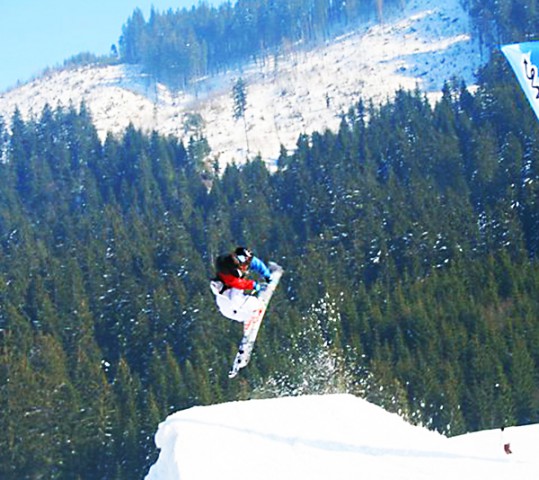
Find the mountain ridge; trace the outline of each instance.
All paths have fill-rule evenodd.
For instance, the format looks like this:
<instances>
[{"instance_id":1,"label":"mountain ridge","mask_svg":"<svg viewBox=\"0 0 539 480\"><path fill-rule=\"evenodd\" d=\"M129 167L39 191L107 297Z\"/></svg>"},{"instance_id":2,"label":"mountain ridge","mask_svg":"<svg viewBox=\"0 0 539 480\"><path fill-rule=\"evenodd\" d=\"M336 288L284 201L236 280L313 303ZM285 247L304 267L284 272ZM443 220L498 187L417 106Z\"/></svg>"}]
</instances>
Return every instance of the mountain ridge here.
<instances>
[{"instance_id":1,"label":"mountain ridge","mask_svg":"<svg viewBox=\"0 0 539 480\"><path fill-rule=\"evenodd\" d=\"M176 136L187 144L190 136L196 134L206 137L212 151L210 157L222 165L232 162L240 163L259 154L269 165L278 158L282 145L289 151L294 149L298 136L328 129L335 130L348 108L361 99L379 104L390 99L398 89L412 90L418 88L435 101L444 83L454 77L464 80L468 86L474 85L474 73L486 60L481 57L478 42L471 36L471 22L457 0L449 0L440 5L434 0L414 0L407 5L399 15L395 14L382 23L371 23L312 50L296 49L285 56L269 57L263 62L248 64L242 68L199 80L188 90L173 91L152 79L138 65L91 66L55 72L0 95L0 113L7 124L16 107L25 119L40 114L44 106L79 106L83 101L88 107L100 137L103 141L107 133L120 134L131 122L136 128ZM247 86L247 103L244 122L233 118L232 86L241 76ZM195 114L200 121L194 131L191 120Z\"/></svg>"}]
</instances>

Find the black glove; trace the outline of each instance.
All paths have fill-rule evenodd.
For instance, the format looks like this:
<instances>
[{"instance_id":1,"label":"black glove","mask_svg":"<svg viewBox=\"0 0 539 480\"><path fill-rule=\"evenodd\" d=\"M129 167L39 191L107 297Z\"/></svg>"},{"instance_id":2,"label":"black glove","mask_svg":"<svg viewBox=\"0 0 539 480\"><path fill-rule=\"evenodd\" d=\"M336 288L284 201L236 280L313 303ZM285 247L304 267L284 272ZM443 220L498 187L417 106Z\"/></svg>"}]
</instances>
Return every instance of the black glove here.
<instances>
[{"instance_id":1,"label":"black glove","mask_svg":"<svg viewBox=\"0 0 539 480\"><path fill-rule=\"evenodd\" d=\"M271 276L267 276L265 277L264 278L267 283L269 283L271 282Z\"/></svg>"}]
</instances>

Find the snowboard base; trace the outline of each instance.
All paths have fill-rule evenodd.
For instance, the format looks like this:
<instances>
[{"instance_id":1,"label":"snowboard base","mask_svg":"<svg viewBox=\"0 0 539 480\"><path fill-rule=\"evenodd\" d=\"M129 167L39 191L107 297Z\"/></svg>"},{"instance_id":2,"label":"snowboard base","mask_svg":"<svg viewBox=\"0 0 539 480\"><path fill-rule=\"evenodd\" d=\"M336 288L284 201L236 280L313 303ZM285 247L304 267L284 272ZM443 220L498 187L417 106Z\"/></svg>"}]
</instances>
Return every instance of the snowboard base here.
<instances>
[{"instance_id":1,"label":"snowboard base","mask_svg":"<svg viewBox=\"0 0 539 480\"><path fill-rule=\"evenodd\" d=\"M238 350L233 362L232 367L228 375L229 379L237 376L240 370L248 365L260 327L268 305L283 274L283 268L271 261L268 265L271 272L271 280L267 285L265 289L258 294L258 298L260 301L260 309L255 312L251 318L244 322L244 333L239 345Z\"/></svg>"}]
</instances>

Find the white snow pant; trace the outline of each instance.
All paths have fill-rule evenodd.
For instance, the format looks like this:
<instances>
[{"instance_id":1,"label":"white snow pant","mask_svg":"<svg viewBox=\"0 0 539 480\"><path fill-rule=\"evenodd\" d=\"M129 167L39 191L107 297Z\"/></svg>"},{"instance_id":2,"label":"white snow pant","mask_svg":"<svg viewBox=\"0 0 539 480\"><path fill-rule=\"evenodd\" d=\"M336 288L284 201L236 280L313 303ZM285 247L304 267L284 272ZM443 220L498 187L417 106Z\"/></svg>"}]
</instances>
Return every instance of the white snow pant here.
<instances>
[{"instance_id":1,"label":"white snow pant","mask_svg":"<svg viewBox=\"0 0 539 480\"><path fill-rule=\"evenodd\" d=\"M257 297L250 295L245 295L242 290L231 288L226 289L222 294L217 284L214 286L212 281L212 290L216 298L216 302L219 309L224 317L240 322L243 322L251 318L263 307L263 303Z\"/></svg>"}]
</instances>

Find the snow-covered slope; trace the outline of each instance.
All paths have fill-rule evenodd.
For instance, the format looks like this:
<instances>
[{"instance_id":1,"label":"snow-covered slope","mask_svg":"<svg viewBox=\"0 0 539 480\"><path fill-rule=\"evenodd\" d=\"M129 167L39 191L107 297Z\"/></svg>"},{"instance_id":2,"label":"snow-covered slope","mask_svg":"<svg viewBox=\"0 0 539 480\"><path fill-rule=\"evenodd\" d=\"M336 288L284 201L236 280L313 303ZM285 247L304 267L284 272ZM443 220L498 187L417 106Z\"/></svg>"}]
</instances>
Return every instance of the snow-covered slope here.
<instances>
[{"instance_id":1,"label":"snow-covered slope","mask_svg":"<svg viewBox=\"0 0 539 480\"><path fill-rule=\"evenodd\" d=\"M376 103L389 99L398 88L413 89L417 87L432 95L439 92L444 82L454 76L464 79L468 85L474 84L474 74L483 61L478 46L470 37L470 22L460 5L460 0L409 0L403 12L396 12L381 24L371 24L312 51L295 51L261 64L247 66L242 70L200 80L190 91L174 92L154 82L137 67L123 65L103 67L89 67L54 73L0 95L0 114L8 121L15 107L19 107L24 116L39 114L46 103L79 106L84 99L91 112L102 139L108 131L119 133L131 122L137 127L185 138L190 134L186 121L194 113L200 114L204 122L204 132L215 156L223 162L244 161L247 155L261 154L263 158L270 161L278 156L281 144L293 150L299 134L338 128L341 114L360 98L371 99ZM233 119L232 86L241 75L247 84L246 137L242 120Z\"/></svg>"},{"instance_id":2,"label":"snow-covered slope","mask_svg":"<svg viewBox=\"0 0 539 480\"><path fill-rule=\"evenodd\" d=\"M234 480L246 478L260 480L291 479L326 480L330 479L349 480L365 479L386 480L442 480L471 479L505 480L510 479L529 480L537 478L539 460L535 451L539 442L539 425L509 428L502 434L501 430L485 431L449 439L427 429L410 425L398 416L350 395L330 395L281 398L269 400L255 400L188 409L169 416L159 427L155 441L160 450L159 458L149 471L146 480L202 480L209 479ZM504 454L504 442L510 442L512 455Z\"/></svg>"}]
</instances>

